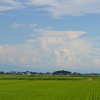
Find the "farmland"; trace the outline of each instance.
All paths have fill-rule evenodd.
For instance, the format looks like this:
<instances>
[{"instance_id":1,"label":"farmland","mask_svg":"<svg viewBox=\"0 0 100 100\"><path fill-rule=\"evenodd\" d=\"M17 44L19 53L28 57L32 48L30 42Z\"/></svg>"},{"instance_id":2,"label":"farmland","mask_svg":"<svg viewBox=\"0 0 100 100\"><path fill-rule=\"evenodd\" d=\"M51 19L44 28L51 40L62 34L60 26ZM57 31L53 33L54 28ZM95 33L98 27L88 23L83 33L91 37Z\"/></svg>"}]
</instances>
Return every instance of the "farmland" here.
<instances>
[{"instance_id":1,"label":"farmland","mask_svg":"<svg viewBox=\"0 0 100 100\"><path fill-rule=\"evenodd\" d=\"M3 100L100 100L100 85L99 76L93 76L92 79L94 80L90 81L87 81L87 78L88 80L90 76L57 76L24 76L5 75L1 75L0 78L0 99ZM49 78L47 77L51 77L51 78L51 79L46 79L43 77ZM59 77L62 78L59 81ZM64 79L64 81L63 78L65 78L68 80L66 80ZM35 77L38 79L33 79ZM40 77L42 78L39 78Z\"/></svg>"},{"instance_id":2,"label":"farmland","mask_svg":"<svg viewBox=\"0 0 100 100\"><path fill-rule=\"evenodd\" d=\"M80 76L82 77L77 76L63 75L0 75L0 80L84 80L88 78L89 77Z\"/></svg>"}]
</instances>

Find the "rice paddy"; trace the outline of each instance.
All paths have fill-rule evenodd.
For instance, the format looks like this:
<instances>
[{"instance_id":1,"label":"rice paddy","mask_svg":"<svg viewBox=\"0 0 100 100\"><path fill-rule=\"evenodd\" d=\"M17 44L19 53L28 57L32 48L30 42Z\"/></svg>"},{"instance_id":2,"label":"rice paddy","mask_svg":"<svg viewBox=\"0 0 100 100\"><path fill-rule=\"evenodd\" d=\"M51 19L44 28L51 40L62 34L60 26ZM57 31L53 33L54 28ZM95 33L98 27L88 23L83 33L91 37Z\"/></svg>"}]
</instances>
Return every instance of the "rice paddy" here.
<instances>
[{"instance_id":1,"label":"rice paddy","mask_svg":"<svg viewBox=\"0 0 100 100\"><path fill-rule=\"evenodd\" d=\"M100 81L98 80L87 81L85 80L54 80L20 80L16 79L18 80L0 80L0 99L3 100L100 100ZM18 77L17 75L16 77ZM28 75L27 77L29 77Z\"/></svg>"}]
</instances>

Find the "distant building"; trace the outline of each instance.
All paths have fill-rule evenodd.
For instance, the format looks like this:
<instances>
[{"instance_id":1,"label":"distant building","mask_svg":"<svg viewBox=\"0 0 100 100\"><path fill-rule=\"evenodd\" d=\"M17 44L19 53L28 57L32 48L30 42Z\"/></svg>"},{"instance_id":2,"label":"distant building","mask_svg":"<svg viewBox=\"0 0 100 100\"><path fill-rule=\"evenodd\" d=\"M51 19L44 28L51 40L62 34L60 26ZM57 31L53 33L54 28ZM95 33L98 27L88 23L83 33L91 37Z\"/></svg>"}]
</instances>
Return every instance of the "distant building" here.
<instances>
[{"instance_id":1,"label":"distant building","mask_svg":"<svg viewBox=\"0 0 100 100\"><path fill-rule=\"evenodd\" d=\"M48 72L46 72L45 75L52 75L52 73Z\"/></svg>"},{"instance_id":2,"label":"distant building","mask_svg":"<svg viewBox=\"0 0 100 100\"><path fill-rule=\"evenodd\" d=\"M78 75L78 73L77 72L73 72L73 75Z\"/></svg>"},{"instance_id":3,"label":"distant building","mask_svg":"<svg viewBox=\"0 0 100 100\"><path fill-rule=\"evenodd\" d=\"M18 73L16 71L10 71L10 73L8 74L15 75Z\"/></svg>"},{"instance_id":4,"label":"distant building","mask_svg":"<svg viewBox=\"0 0 100 100\"><path fill-rule=\"evenodd\" d=\"M30 75L32 74L28 71L26 71L26 75Z\"/></svg>"},{"instance_id":5,"label":"distant building","mask_svg":"<svg viewBox=\"0 0 100 100\"><path fill-rule=\"evenodd\" d=\"M32 74L28 71L24 72L22 72L22 75L30 75Z\"/></svg>"},{"instance_id":6,"label":"distant building","mask_svg":"<svg viewBox=\"0 0 100 100\"><path fill-rule=\"evenodd\" d=\"M14 75L31 75L31 73L29 71L23 72L12 71L11 70L9 74Z\"/></svg>"}]
</instances>

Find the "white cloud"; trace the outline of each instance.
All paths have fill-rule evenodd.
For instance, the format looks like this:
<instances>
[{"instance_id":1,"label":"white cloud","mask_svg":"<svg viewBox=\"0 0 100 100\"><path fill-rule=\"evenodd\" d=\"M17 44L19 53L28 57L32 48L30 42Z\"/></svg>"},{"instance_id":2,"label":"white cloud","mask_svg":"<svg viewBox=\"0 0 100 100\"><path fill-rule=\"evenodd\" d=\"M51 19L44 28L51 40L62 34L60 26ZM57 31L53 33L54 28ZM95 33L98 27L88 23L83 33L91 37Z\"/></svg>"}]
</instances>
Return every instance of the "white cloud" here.
<instances>
[{"instance_id":1,"label":"white cloud","mask_svg":"<svg viewBox=\"0 0 100 100\"><path fill-rule=\"evenodd\" d=\"M16 28L19 27L26 25L24 24L19 24L15 23L11 26Z\"/></svg>"},{"instance_id":2,"label":"white cloud","mask_svg":"<svg viewBox=\"0 0 100 100\"><path fill-rule=\"evenodd\" d=\"M54 53L55 55L60 56L60 52L58 52L55 48Z\"/></svg>"},{"instance_id":3,"label":"white cloud","mask_svg":"<svg viewBox=\"0 0 100 100\"><path fill-rule=\"evenodd\" d=\"M15 7L5 6L0 6L0 11L9 10L15 9Z\"/></svg>"},{"instance_id":4,"label":"white cloud","mask_svg":"<svg viewBox=\"0 0 100 100\"><path fill-rule=\"evenodd\" d=\"M17 15L11 14L1 13L0 14L0 15L7 16L19 16Z\"/></svg>"},{"instance_id":5,"label":"white cloud","mask_svg":"<svg viewBox=\"0 0 100 100\"><path fill-rule=\"evenodd\" d=\"M59 55L55 54L55 50L54 52L51 56L51 62L56 65L59 66L59 65L63 67L61 68L67 68L68 70L68 68L72 69L76 69L80 67L81 66L82 67L84 63L81 61L82 60L78 58L76 54L75 56L75 53L70 51L66 49L62 49L60 50L56 50L56 52L59 52Z\"/></svg>"},{"instance_id":6,"label":"white cloud","mask_svg":"<svg viewBox=\"0 0 100 100\"><path fill-rule=\"evenodd\" d=\"M53 17L56 18L62 18L60 17L68 15L75 16L80 16L86 14L100 13L100 0L86 0L82 1L78 0L27 0L27 2L25 1L21 2L23 1L18 0L14 1L16 0L0 0L0 11L8 10L17 9L21 9L26 8L26 9L31 6L31 8L33 4L34 10L36 7L36 10L40 10L41 12L41 10L45 11L50 12ZM41 5L41 9L40 7ZM37 8L38 7L40 8Z\"/></svg>"},{"instance_id":7,"label":"white cloud","mask_svg":"<svg viewBox=\"0 0 100 100\"><path fill-rule=\"evenodd\" d=\"M37 41L33 39L32 39L26 40L27 43L33 43Z\"/></svg>"},{"instance_id":8,"label":"white cloud","mask_svg":"<svg viewBox=\"0 0 100 100\"><path fill-rule=\"evenodd\" d=\"M1 3L0 7L0 11L10 10L15 9L22 9L26 7L24 6L23 6L21 2L17 0L16 1L12 0L0 0L0 5Z\"/></svg>"},{"instance_id":9,"label":"white cloud","mask_svg":"<svg viewBox=\"0 0 100 100\"><path fill-rule=\"evenodd\" d=\"M78 52L84 51L84 53L86 53L90 52L89 48L92 46L88 43L89 42L82 39L79 39L80 36L86 34L86 32L84 31L56 31L50 30L38 29L34 29L34 31L38 33L37 36L33 36L37 38L35 39L30 39L26 40L28 44L29 43L32 43L38 47L42 48L40 49L47 52L49 51L50 52L56 48L54 47L61 49L66 47L67 48L68 46L69 50L75 50L73 51L80 53ZM87 48L86 50L84 49Z\"/></svg>"},{"instance_id":10,"label":"white cloud","mask_svg":"<svg viewBox=\"0 0 100 100\"><path fill-rule=\"evenodd\" d=\"M42 48L40 49L47 52L49 52L47 51L52 52L52 49L56 49L54 48L56 45L56 48L59 48L59 46L62 48L66 46L69 45L70 42L68 41L71 40L75 39L80 38L78 37L84 34L86 34L86 32L82 31L58 31L48 30L38 29L34 29L34 31L39 33L40 34L36 34L40 36L36 36L35 35L36 39L30 39L26 40L28 44L29 43L32 43L36 46ZM67 42L67 45L66 44ZM81 47L81 44L80 45Z\"/></svg>"},{"instance_id":11,"label":"white cloud","mask_svg":"<svg viewBox=\"0 0 100 100\"><path fill-rule=\"evenodd\" d=\"M26 40L26 44L11 45L11 44L4 45L0 45L0 63L7 64L15 65L19 66L28 67L32 67L36 68L39 67L43 68L44 67L48 69L49 68L55 68L55 66L59 66L60 68L80 69L85 67L89 67L91 68L96 67L94 68L99 68L100 56L100 52L99 54L100 49L93 48L93 47L95 44L96 43L92 43L88 40L84 38L80 37L81 36L87 33L83 31L59 31L49 30L39 29L35 29L34 32L38 32L34 35L33 39L28 39Z\"/></svg>"},{"instance_id":12,"label":"white cloud","mask_svg":"<svg viewBox=\"0 0 100 100\"><path fill-rule=\"evenodd\" d=\"M96 54L94 53L99 51L95 49L92 46L96 44L91 43L91 42L84 38L81 38L79 37L83 35L87 33L84 31L56 31L50 30L38 29L34 29L34 31L38 33L36 37L36 39L31 39L27 40L27 43L31 43L32 44L39 50L43 51L44 52L45 50L45 54L42 56L48 55L46 56L50 57L51 61L53 65L64 66L64 67L68 66L72 68L73 70L73 68L77 68L84 66L98 66L95 63L94 57L95 58L96 58L98 57L87 55L91 53L92 54ZM91 62L93 63L88 63ZM94 51L92 50L94 49ZM34 36L35 38L35 35Z\"/></svg>"},{"instance_id":13,"label":"white cloud","mask_svg":"<svg viewBox=\"0 0 100 100\"><path fill-rule=\"evenodd\" d=\"M36 24L31 24L30 27L34 27L38 25Z\"/></svg>"},{"instance_id":14,"label":"white cloud","mask_svg":"<svg viewBox=\"0 0 100 100\"><path fill-rule=\"evenodd\" d=\"M11 0L0 0L1 5L2 4L6 4L4 3L13 5L17 6L21 5L21 1L20 3L18 0L17 1Z\"/></svg>"},{"instance_id":15,"label":"white cloud","mask_svg":"<svg viewBox=\"0 0 100 100\"><path fill-rule=\"evenodd\" d=\"M0 44L0 52L3 52L3 48Z\"/></svg>"},{"instance_id":16,"label":"white cloud","mask_svg":"<svg viewBox=\"0 0 100 100\"><path fill-rule=\"evenodd\" d=\"M34 6L39 6L43 7L39 10L43 10L46 11L51 12L52 16L55 18L59 18L66 15L77 16L78 16L90 13L100 13L100 8L99 4L100 6L100 1L98 0L90 0L92 1L88 0L81 1L79 0L41 0L43 1L39 0L27 0L30 1L26 3Z\"/></svg>"},{"instance_id":17,"label":"white cloud","mask_svg":"<svg viewBox=\"0 0 100 100\"><path fill-rule=\"evenodd\" d=\"M97 67L100 67L100 58L95 58L94 61L95 59L95 63Z\"/></svg>"},{"instance_id":18,"label":"white cloud","mask_svg":"<svg viewBox=\"0 0 100 100\"><path fill-rule=\"evenodd\" d=\"M50 30L38 29L34 29L34 31L39 33L41 35L45 37L47 36L47 37L51 36L56 37L61 37L65 36L67 38L72 39L77 38L84 34L86 34L86 32L84 31L56 31Z\"/></svg>"},{"instance_id":19,"label":"white cloud","mask_svg":"<svg viewBox=\"0 0 100 100\"><path fill-rule=\"evenodd\" d=\"M52 27L46 27L46 29L52 29Z\"/></svg>"},{"instance_id":20,"label":"white cloud","mask_svg":"<svg viewBox=\"0 0 100 100\"><path fill-rule=\"evenodd\" d=\"M40 64L41 60L39 60L41 59L33 58L33 62L39 62Z\"/></svg>"},{"instance_id":21,"label":"white cloud","mask_svg":"<svg viewBox=\"0 0 100 100\"><path fill-rule=\"evenodd\" d=\"M33 61L34 57L37 61L38 62L40 62L38 58L37 59L38 55L38 51L36 51L33 45L22 44L16 45L12 45L8 44L6 45L0 46L0 62L4 64L8 64L20 66L32 67L34 64ZM28 66L30 63L33 64L33 65Z\"/></svg>"}]
</instances>

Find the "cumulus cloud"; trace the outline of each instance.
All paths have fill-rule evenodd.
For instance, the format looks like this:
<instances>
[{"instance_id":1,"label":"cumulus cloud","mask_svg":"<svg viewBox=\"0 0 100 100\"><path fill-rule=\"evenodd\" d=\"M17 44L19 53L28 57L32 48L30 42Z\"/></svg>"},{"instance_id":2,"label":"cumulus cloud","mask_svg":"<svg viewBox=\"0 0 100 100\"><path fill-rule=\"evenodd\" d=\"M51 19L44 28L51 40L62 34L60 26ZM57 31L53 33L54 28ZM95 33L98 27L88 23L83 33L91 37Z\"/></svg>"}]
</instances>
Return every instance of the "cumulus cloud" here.
<instances>
[{"instance_id":1,"label":"cumulus cloud","mask_svg":"<svg viewBox=\"0 0 100 100\"><path fill-rule=\"evenodd\" d=\"M14 65L28 67L32 67L34 64L34 62L40 62L40 60L38 58L38 51L36 51L33 45L29 45L25 44L13 45L7 44L2 46L0 46L0 63ZM31 62L31 66L30 64Z\"/></svg>"},{"instance_id":2,"label":"cumulus cloud","mask_svg":"<svg viewBox=\"0 0 100 100\"><path fill-rule=\"evenodd\" d=\"M66 66L72 68L77 67L78 64L78 66L81 65L82 67L82 63L81 59L78 58L75 54L75 53L70 51L66 49L57 49L59 50L54 50L53 54L51 56L51 60L57 65L64 66L65 67Z\"/></svg>"},{"instance_id":3,"label":"cumulus cloud","mask_svg":"<svg viewBox=\"0 0 100 100\"><path fill-rule=\"evenodd\" d=\"M99 49L96 49L92 47L96 44L95 43L91 43L91 41L88 41L90 40L84 38L80 38L80 36L84 35L87 33L84 31L56 31L50 30L38 29L34 29L34 32L37 32L37 35L33 35L35 34L32 35L37 38L33 39L29 39L25 41L30 44L33 44L37 49L42 51L46 53L42 55L45 57L45 55L46 57L47 55L50 60L52 64L53 65L62 66L66 68L66 67L68 68L69 67L73 69L75 68L79 68L83 66L83 67L88 66L90 67L97 66L97 65L99 61L98 59L97 61L98 56L92 56L90 55L95 55L99 54ZM89 63L90 62L92 63Z\"/></svg>"},{"instance_id":4,"label":"cumulus cloud","mask_svg":"<svg viewBox=\"0 0 100 100\"><path fill-rule=\"evenodd\" d=\"M76 69L80 69L89 66L87 67L93 68L94 66L97 68L99 68L100 56L100 52L99 54L100 49L97 49L93 47L95 44L96 43L91 43L88 39L82 38L82 35L84 35L87 33L84 31L60 31L50 30L38 29L34 29L34 33L37 33L34 35L33 33L33 39L28 39L26 40L26 44L10 45L12 44L0 45L0 63L7 64L15 65L19 66L28 67L32 67L36 68L39 67L43 68L44 67L48 69L49 68L55 68L55 66L58 66L63 69L64 68ZM81 39L80 37L81 35Z\"/></svg>"},{"instance_id":5,"label":"cumulus cloud","mask_svg":"<svg viewBox=\"0 0 100 100\"><path fill-rule=\"evenodd\" d=\"M41 35L45 37L48 36L46 37L52 36L57 37L55 36L60 37L66 36L64 37L68 38L72 39L77 38L84 34L86 34L86 32L84 31L56 31L50 30L38 29L34 29L34 31L39 33Z\"/></svg>"},{"instance_id":6,"label":"cumulus cloud","mask_svg":"<svg viewBox=\"0 0 100 100\"><path fill-rule=\"evenodd\" d=\"M3 50L3 48L0 44L0 52L4 51Z\"/></svg>"},{"instance_id":7,"label":"cumulus cloud","mask_svg":"<svg viewBox=\"0 0 100 100\"><path fill-rule=\"evenodd\" d=\"M95 58L94 61L95 59L95 63L98 68L100 65L100 58Z\"/></svg>"},{"instance_id":8,"label":"cumulus cloud","mask_svg":"<svg viewBox=\"0 0 100 100\"><path fill-rule=\"evenodd\" d=\"M45 53L49 55L52 62L53 63L57 65L64 66L68 66L72 67L72 68L76 66L76 67L83 66L92 66L96 64L94 58L97 58L97 56L91 56L91 54L97 54L95 53L100 51L99 50L95 50L95 48L93 48L93 44L94 45L91 41L88 41L88 39L82 38L79 37L86 34L86 32L84 31L55 31L51 30L37 29L33 29L35 30L33 31L38 33L38 35L36 39L27 40L27 42L35 45L35 44L40 46L38 47L37 45L37 48L43 51L45 51ZM88 62L92 62L92 64L90 63Z\"/></svg>"},{"instance_id":9,"label":"cumulus cloud","mask_svg":"<svg viewBox=\"0 0 100 100\"><path fill-rule=\"evenodd\" d=\"M52 52L52 49L55 49L55 45L57 49L58 47L59 49L59 46L62 48L68 45L70 44L68 43L72 43L69 41L74 40L73 43L74 46L75 43L74 42L76 42L74 39L80 38L78 37L84 34L86 34L86 32L84 31L56 31L50 30L38 29L34 29L34 33L35 32L39 33L37 35L39 36L34 36L37 38L35 39L30 39L26 40L28 44L29 43L33 43L35 45L36 43L36 46L42 48L40 49L47 52L49 52L47 51ZM80 40L78 41L82 42L84 41ZM78 46L82 46L80 45L82 44L78 45Z\"/></svg>"}]
</instances>

